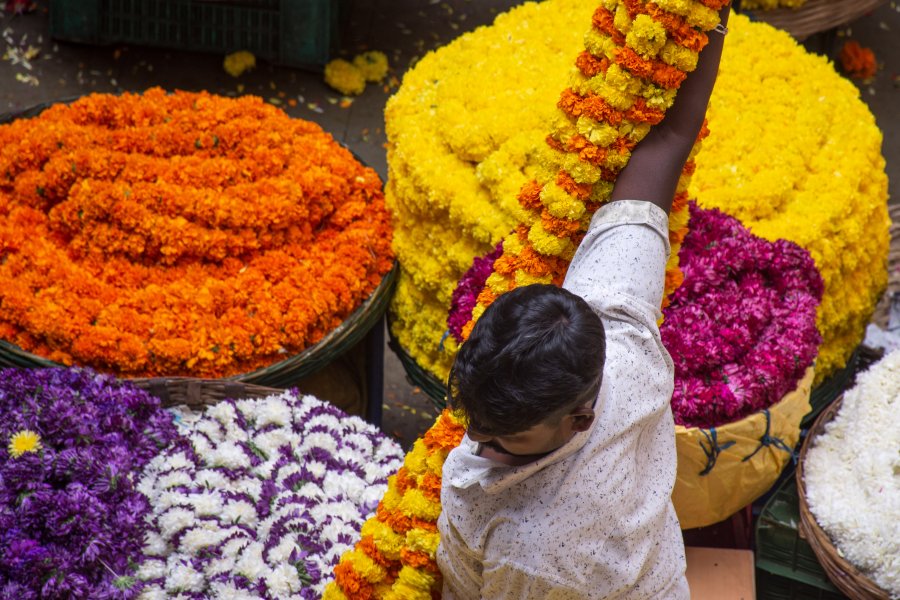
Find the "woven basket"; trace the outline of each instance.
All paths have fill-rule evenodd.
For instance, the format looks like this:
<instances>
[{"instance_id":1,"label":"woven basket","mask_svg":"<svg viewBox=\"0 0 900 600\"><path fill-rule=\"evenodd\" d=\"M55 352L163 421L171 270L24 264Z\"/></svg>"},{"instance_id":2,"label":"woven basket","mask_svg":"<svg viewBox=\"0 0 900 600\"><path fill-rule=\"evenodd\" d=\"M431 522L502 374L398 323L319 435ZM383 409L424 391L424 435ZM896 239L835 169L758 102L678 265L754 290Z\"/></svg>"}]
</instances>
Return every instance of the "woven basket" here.
<instances>
[{"instance_id":1,"label":"woven basket","mask_svg":"<svg viewBox=\"0 0 900 600\"><path fill-rule=\"evenodd\" d=\"M891 305L895 297L900 297L900 204L888 206L888 211L891 222L890 231L890 244L888 258L888 284L885 292L875 309L872 322L883 329L887 329L889 322L889 317Z\"/></svg>"},{"instance_id":2,"label":"woven basket","mask_svg":"<svg viewBox=\"0 0 900 600\"><path fill-rule=\"evenodd\" d=\"M765 22L775 27L785 30L798 40L802 40L814 34L829 30L853 21L882 4L885 0L808 0L800 7L795 9L787 8L782 8L767 10L749 10L745 13L754 20Z\"/></svg>"},{"instance_id":3,"label":"woven basket","mask_svg":"<svg viewBox=\"0 0 900 600\"><path fill-rule=\"evenodd\" d=\"M841 557L828 535L817 523L807 504L804 477L804 465L807 452L817 436L824 431L825 425L833 419L841 404L841 397L822 412L811 428L803 444L796 473L800 518L800 535L806 539L832 583L840 590L851 598L862 600L889 600L888 594L874 583L853 565Z\"/></svg>"},{"instance_id":4,"label":"woven basket","mask_svg":"<svg viewBox=\"0 0 900 600\"><path fill-rule=\"evenodd\" d=\"M362 340L372 327L379 323L390 301L396 278L397 267L396 262L369 298L338 326L327 334L318 342L299 353L267 367L248 373L223 378L222 381L240 382L279 388L289 387L301 379L321 369ZM10 342L0 340L0 366L31 368L64 367L63 365L31 353Z\"/></svg>"},{"instance_id":5,"label":"woven basket","mask_svg":"<svg viewBox=\"0 0 900 600\"><path fill-rule=\"evenodd\" d=\"M182 377L171 378L149 378L128 380L133 384L159 399L163 407L186 405L195 410L202 410L227 398L235 399L256 398L265 397L283 391L279 389L231 381Z\"/></svg>"},{"instance_id":6,"label":"woven basket","mask_svg":"<svg viewBox=\"0 0 900 600\"><path fill-rule=\"evenodd\" d=\"M290 387L301 379L319 371L345 352L359 343L372 328L380 322L389 304L397 277L398 266L397 261L369 297L337 327L324 336L320 341L299 353L267 367L243 374L228 377L221 380L282 388ZM12 343L0 339L0 367L44 368L66 366L26 351ZM70 103L78 100L81 96L74 96L32 106L26 109L0 114L0 124L8 123L21 118L33 118L55 104ZM357 154L347 148L358 162L365 164Z\"/></svg>"}]
</instances>

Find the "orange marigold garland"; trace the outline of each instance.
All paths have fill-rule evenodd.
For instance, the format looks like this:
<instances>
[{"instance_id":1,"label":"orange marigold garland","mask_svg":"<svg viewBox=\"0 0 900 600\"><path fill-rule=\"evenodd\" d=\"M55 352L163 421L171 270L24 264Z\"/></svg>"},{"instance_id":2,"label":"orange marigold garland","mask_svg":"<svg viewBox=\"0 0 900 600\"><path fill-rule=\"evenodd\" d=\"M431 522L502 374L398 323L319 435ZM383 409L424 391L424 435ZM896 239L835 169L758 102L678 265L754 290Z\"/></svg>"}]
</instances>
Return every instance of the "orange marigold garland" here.
<instances>
[{"instance_id":1,"label":"orange marigold garland","mask_svg":"<svg viewBox=\"0 0 900 600\"><path fill-rule=\"evenodd\" d=\"M349 315L372 292L392 265L391 231L378 176L315 124L293 118L255 97L230 99L203 93L168 93L154 88L141 95L91 95L68 105L54 105L38 117L0 126L0 337L36 354L67 364L87 365L127 376L186 375L221 377L261 368L314 344Z\"/></svg>"},{"instance_id":2,"label":"orange marigold garland","mask_svg":"<svg viewBox=\"0 0 900 600\"><path fill-rule=\"evenodd\" d=\"M864 47L854 40L848 40L841 48L839 56L842 68L847 75L852 78L865 80L874 77L877 71L877 64L874 52L869 48Z\"/></svg>"}]
</instances>

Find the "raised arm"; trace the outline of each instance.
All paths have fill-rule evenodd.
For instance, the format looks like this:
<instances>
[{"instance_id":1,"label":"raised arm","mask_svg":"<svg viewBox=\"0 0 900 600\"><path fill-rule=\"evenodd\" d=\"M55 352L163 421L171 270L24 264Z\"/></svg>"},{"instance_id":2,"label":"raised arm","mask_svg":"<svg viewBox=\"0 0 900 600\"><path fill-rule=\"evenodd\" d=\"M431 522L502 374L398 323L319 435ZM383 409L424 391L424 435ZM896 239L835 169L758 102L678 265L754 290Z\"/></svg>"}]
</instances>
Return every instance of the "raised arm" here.
<instances>
[{"instance_id":1,"label":"raised arm","mask_svg":"<svg viewBox=\"0 0 900 600\"><path fill-rule=\"evenodd\" d=\"M697 67L686 79L680 88L674 102L661 123L653 127L646 137L636 146L627 165L619 174L611 196L611 201L628 199L650 201L669 213L679 177L702 126L710 96L716 79L724 41L724 34L713 30L709 35L709 42L700 54ZM731 8L727 6L719 12L723 28L727 23Z\"/></svg>"}]
</instances>

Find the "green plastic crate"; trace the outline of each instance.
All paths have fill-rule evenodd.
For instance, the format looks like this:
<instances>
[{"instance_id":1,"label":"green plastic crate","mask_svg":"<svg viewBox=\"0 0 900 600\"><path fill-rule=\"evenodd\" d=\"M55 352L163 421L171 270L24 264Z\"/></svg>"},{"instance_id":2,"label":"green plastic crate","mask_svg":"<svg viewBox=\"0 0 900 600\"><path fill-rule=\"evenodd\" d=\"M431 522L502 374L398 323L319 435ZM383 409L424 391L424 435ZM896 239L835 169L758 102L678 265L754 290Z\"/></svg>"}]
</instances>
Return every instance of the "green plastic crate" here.
<instances>
[{"instance_id":1,"label":"green plastic crate","mask_svg":"<svg viewBox=\"0 0 900 600\"><path fill-rule=\"evenodd\" d=\"M241 50L248 50L261 59L289 66L320 67L326 63L337 46L339 30L348 0L50 0L50 34L56 39L92 44L122 43L225 54Z\"/></svg>"},{"instance_id":2,"label":"green plastic crate","mask_svg":"<svg viewBox=\"0 0 900 600\"><path fill-rule=\"evenodd\" d=\"M798 529L800 520L796 480L792 477L786 479L766 503L758 518L756 526L756 560L758 595L760 599L774 600L795 598L821 600L837 600L846 598L829 580L808 543L800 537Z\"/></svg>"}]
</instances>

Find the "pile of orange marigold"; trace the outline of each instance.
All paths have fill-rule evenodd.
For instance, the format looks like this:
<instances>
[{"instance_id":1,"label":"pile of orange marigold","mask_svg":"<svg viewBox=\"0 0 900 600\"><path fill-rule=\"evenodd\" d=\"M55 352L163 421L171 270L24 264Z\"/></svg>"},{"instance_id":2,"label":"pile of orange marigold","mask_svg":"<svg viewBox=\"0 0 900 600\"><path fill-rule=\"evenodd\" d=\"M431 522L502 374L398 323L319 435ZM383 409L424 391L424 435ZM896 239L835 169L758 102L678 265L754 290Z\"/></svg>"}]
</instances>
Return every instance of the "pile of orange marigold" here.
<instances>
[{"instance_id":1,"label":"pile of orange marigold","mask_svg":"<svg viewBox=\"0 0 900 600\"><path fill-rule=\"evenodd\" d=\"M33 353L62 363L84 365L126 376L187 375L210 377L228 376L267 366L314 344L358 307L371 294L392 265L391 229L378 176L315 124L293 118L255 97L230 99L203 93L172 93L154 88L141 95L91 95L68 105L54 105L36 117L0 126L0 338Z\"/></svg>"}]
</instances>

